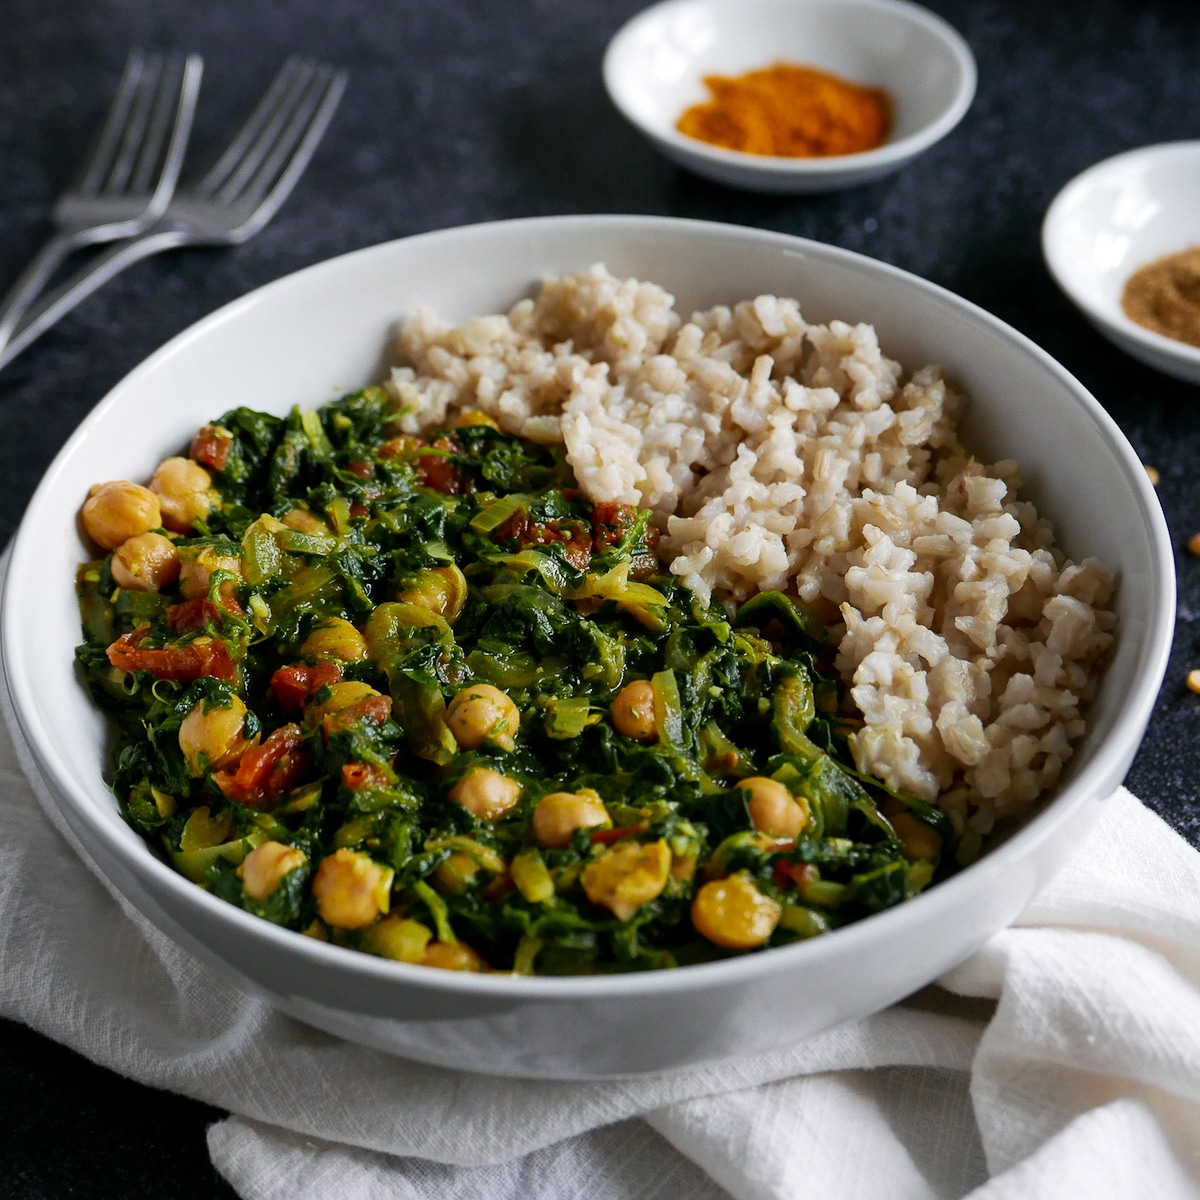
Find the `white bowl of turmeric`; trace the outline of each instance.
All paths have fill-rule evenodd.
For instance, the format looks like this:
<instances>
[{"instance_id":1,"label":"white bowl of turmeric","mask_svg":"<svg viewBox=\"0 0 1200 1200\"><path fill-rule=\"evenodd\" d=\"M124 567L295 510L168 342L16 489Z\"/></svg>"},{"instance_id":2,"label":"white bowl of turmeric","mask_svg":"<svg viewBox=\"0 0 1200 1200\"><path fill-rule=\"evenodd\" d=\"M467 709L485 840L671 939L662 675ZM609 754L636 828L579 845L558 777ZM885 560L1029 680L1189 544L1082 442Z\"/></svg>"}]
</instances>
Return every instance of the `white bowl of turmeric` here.
<instances>
[{"instance_id":1,"label":"white bowl of turmeric","mask_svg":"<svg viewBox=\"0 0 1200 1200\"><path fill-rule=\"evenodd\" d=\"M1108 339L1135 358L1171 376L1200 385L1200 175L1200 140L1146 146L1114 156L1089 168L1066 185L1050 205L1042 229L1043 252L1048 268L1063 291Z\"/></svg>"},{"instance_id":2,"label":"white bowl of turmeric","mask_svg":"<svg viewBox=\"0 0 1200 1200\"><path fill-rule=\"evenodd\" d=\"M858 185L895 171L949 133L965 115L975 93L976 71L973 55L963 38L945 21L908 0L664 0L634 17L611 40L603 62L604 81L616 108L672 161L722 184L763 192L816 194Z\"/></svg>"}]
</instances>

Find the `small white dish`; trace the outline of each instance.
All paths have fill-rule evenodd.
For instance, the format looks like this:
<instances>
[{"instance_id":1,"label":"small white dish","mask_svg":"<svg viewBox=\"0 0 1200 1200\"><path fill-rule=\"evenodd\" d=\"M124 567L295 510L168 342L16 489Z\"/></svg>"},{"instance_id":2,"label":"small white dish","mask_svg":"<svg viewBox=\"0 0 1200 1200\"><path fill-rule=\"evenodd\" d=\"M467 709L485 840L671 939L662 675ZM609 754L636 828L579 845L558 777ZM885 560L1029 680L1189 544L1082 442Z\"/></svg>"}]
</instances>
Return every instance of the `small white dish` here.
<instances>
[{"instance_id":1,"label":"small white dish","mask_svg":"<svg viewBox=\"0 0 1200 1200\"><path fill-rule=\"evenodd\" d=\"M1042 226L1042 250L1048 268L1062 290L1107 338L1135 358L1173 377L1200 384L1200 349L1146 329L1126 316L1120 304L1126 281L1140 266L1200 244L1200 141L1186 141L1146 146L1100 162L1073 179L1051 203Z\"/></svg>"},{"instance_id":2,"label":"small white dish","mask_svg":"<svg viewBox=\"0 0 1200 1200\"><path fill-rule=\"evenodd\" d=\"M634 17L612 38L603 62L604 81L616 108L672 161L721 183L750 190L781 193L819 193L860 184L895 171L950 132L967 111L975 93L977 67L965 40L947 22L908 0L665 0ZM817 68L866 86L884 88L893 102L893 128L886 143L877 149L851 155L810 158L771 157L722 149L678 132L675 125L686 108L710 98L702 77L713 74L735 76L782 61Z\"/></svg>"}]
</instances>

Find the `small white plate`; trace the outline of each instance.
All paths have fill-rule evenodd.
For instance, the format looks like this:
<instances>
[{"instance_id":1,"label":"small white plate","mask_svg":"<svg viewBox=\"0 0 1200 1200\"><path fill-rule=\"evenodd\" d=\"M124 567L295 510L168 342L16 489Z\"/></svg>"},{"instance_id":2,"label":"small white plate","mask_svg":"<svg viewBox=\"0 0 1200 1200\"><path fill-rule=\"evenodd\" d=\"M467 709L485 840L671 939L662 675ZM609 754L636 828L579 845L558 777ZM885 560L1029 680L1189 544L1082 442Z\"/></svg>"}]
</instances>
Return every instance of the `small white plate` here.
<instances>
[{"instance_id":1,"label":"small white plate","mask_svg":"<svg viewBox=\"0 0 1200 1200\"><path fill-rule=\"evenodd\" d=\"M1063 291L1107 338L1133 357L1165 373L1193 383L1200 383L1200 349L1144 328L1126 317L1120 301L1128 276L1147 263L1200 244L1200 140L1146 146L1100 162L1073 179L1051 203L1042 226L1042 249L1048 268Z\"/></svg>"},{"instance_id":2,"label":"small white plate","mask_svg":"<svg viewBox=\"0 0 1200 1200\"><path fill-rule=\"evenodd\" d=\"M964 39L942 19L906 0L665 0L634 17L612 38L603 63L605 84L616 107L671 160L723 184L764 192L813 194L865 183L897 169L950 132L968 110L977 85L974 58ZM734 76L781 61L814 67L866 86L883 88L893 100L893 127L887 142L877 149L851 155L810 158L773 157L726 150L679 133L675 124L686 108L710 98L702 77L712 74Z\"/></svg>"}]
</instances>

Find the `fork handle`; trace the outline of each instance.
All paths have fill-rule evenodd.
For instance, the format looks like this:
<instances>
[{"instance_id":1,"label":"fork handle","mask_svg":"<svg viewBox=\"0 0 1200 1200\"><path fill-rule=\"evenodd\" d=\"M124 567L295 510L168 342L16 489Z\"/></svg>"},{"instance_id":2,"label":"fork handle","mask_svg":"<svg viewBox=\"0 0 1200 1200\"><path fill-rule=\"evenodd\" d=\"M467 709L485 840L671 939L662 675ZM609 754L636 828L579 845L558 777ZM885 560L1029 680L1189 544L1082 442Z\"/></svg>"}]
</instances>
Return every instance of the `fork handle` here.
<instances>
[{"instance_id":1,"label":"fork handle","mask_svg":"<svg viewBox=\"0 0 1200 1200\"><path fill-rule=\"evenodd\" d=\"M102 286L128 267L145 258L183 244L188 239L180 229L164 227L118 243L97 256L30 310L25 306L26 319L21 320L19 311L15 320L0 326L0 370L59 320ZM31 297L37 293L31 286L27 291Z\"/></svg>"},{"instance_id":2,"label":"fork handle","mask_svg":"<svg viewBox=\"0 0 1200 1200\"><path fill-rule=\"evenodd\" d=\"M27 309L64 260L84 243L74 234L56 234L47 241L30 262L0 303L0 350L6 345Z\"/></svg>"}]
</instances>

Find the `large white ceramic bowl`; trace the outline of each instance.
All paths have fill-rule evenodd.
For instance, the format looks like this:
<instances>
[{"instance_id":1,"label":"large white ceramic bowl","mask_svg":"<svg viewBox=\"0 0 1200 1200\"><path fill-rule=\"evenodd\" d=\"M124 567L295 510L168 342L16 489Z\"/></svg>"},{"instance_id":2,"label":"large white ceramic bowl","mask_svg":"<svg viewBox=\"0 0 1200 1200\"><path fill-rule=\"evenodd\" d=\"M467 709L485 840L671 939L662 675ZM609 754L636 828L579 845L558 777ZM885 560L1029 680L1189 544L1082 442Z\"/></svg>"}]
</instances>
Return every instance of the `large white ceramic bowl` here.
<instances>
[{"instance_id":1,"label":"large white ceramic bowl","mask_svg":"<svg viewBox=\"0 0 1200 1200\"><path fill-rule=\"evenodd\" d=\"M726 185L764 192L816 194L861 184L895 171L949 133L965 115L975 94L976 66L968 44L947 22L908 0L664 0L634 17L612 38L603 63L604 81L615 106L672 161ZM885 88L893 102L893 129L884 146L854 155L808 158L781 158L730 151L681 134L674 126L686 108L710 98L702 77L712 74L734 76L781 61L822 69L862 85Z\"/></svg>"},{"instance_id":2,"label":"large white ceramic bowl","mask_svg":"<svg viewBox=\"0 0 1200 1200\"><path fill-rule=\"evenodd\" d=\"M1176 252L1200 245L1200 140L1147 146L1106 159L1073 178L1052 202L1043 221L1042 246L1048 269L1064 292L1106 337L1135 358L1167 374L1192 383L1200 383L1200 348L1160 335L1128 319L1120 302L1126 281L1139 267Z\"/></svg>"},{"instance_id":3,"label":"large white ceramic bowl","mask_svg":"<svg viewBox=\"0 0 1200 1200\"><path fill-rule=\"evenodd\" d=\"M658 218L605 216L549 218L465 227L385 244L326 262L262 288L208 317L154 354L103 399L62 450L35 494L15 540L0 615L5 674L22 735L33 753L50 804L87 848L97 867L139 911L213 967L305 1022L362 1043L431 1063L535 1077L589 1077L650 1071L777 1048L887 1005L929 982L1017 916L1078 843L1127 769L1147 722L1167 658L1173 621L1171 551L1161 512L1138 459L1102 407L1068 373L1017 332L955 296L892 267L836 248L750 229ZM199 889L161 862L123 821L104 782L105 726L72 669L72 649L81 638L72 580L86 552L76 525L80 502L96 480L147 477L162 457L183 447L198 425L239 403L284 412L293 404L314 405L376 379L395 322L427 303L452 320L507 309L545 274L577 270L597 262L665 284L685 310L772 292L798 297L808 318L874 321L887 352L912 367L939 361L974 399L962 435L982 456L1020 459L1030 495L1054 521L1068 554L1100 556L1120 573L1120 633L1083 742L1053 800L1011 838L958 875L905 904L816 940L712 964L617 977L539 978L456 974L400 964L323 944L259 920Z\"/></svg>"}]
</instances>

